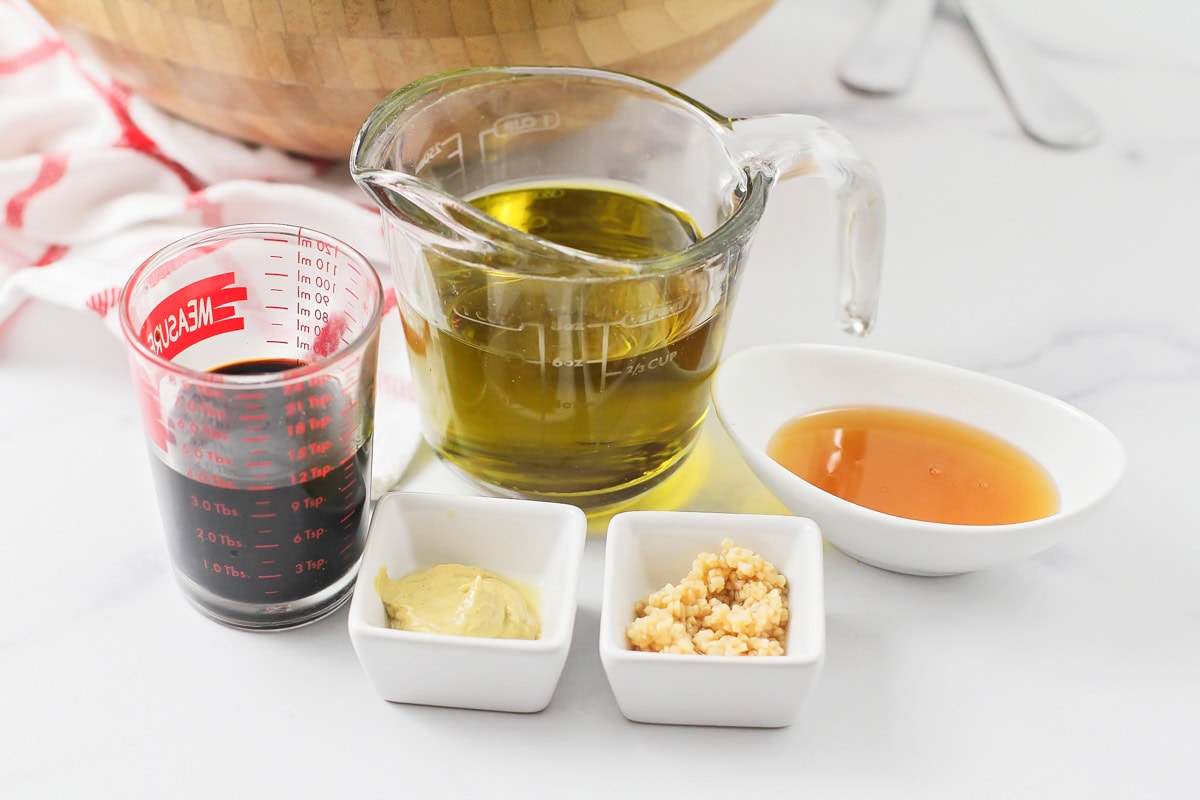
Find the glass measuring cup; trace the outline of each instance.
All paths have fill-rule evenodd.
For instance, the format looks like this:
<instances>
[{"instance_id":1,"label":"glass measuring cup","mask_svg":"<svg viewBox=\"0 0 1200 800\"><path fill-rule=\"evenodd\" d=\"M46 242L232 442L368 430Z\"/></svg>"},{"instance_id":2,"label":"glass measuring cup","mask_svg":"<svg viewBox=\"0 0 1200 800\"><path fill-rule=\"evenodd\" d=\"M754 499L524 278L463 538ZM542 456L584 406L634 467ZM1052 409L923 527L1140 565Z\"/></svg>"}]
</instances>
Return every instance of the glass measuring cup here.
<instances>
[{"instance_id":1,"label":"glass measuring cup","mask_svg":"<svg viewBox=\"0 0 1200 800\"><path fill-rule=\"evenodd\" d=\"M883 197L873 168L825 122L802 114L729 119L668 88L623 74L576 68L476 68L435 75L409 85L384 100L366 120L354 144L350 167L355 180L381 208L426 441L452 469L496 493L570 501L589 509L610 505L643 492L670 474L687 455L708 409L708 379L717 365L747 250L776 180L795 175L816 175L828 182L837 201L841 315L844 329L861 335L871 327L877 304L884 220Z\"/></svg>"},{"instance_id":2,"label":"glass measuring cup","mask_svg":"<svg viewBox=\"0 0 1200 800\"><path fill-rule=\"evenodd\" d=\"M285 225L237 225L200 232L161 249L133 272L124 289L119 315L141 408L160 511L176 579L184 595L204 613L231 626L254 629L287 628L311 622L334 610L350 593L367 531L376 364L382 301L380 280L367 260L344 243L316 231Z\"/></svg>"}]
</instances>

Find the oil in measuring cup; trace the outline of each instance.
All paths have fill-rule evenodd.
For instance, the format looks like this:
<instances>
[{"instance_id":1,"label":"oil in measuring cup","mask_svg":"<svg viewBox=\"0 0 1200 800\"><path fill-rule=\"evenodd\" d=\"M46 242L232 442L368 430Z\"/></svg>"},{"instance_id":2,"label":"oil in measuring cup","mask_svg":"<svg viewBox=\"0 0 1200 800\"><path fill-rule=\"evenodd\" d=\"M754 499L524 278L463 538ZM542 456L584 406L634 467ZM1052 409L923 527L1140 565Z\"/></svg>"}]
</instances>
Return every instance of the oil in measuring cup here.
<instances>
[{"instance_id":1,"label":"oil in measuring cup","mask_svg":"<svg viewBox=\"0 0 1200 800\"><path fill-rule=\"evenodd\" d=\"M671 472L689 452L708 406L707 382L718 360L726 318L720 273L705 264L664 274L631 275L610 281L575 280L570 275L521 275L519 265L494 271L465 268L431 259L440 307L430 312L403 295L400 300L417 394L425 420L425 434L438 453L455 469L492 489L515 494L566 499L584 506L608 504L644 490L647 482ZM476 198L472 203L509 225L562 245L608 257L651 258L684 249L699 238L695 225L683 212L637 193L587 185L524 186Z\"/></svg>"},{"instance_id":2,"label":"oil in measuring cup","mask_svg":"<svg viewBox=\"0 0 1200 800\"><path fill-rule=\"evenodd\" d=\"M220 621L244 628L290 627L318 619L348 596L366 533L376 352L383 292L368 262L343 243L312 231L286 226L233 226L192 236L158 253L131 277L121 318L141 399L157 495L171 559L182 591L199 608Z\"/></svg>"}]
</instances>

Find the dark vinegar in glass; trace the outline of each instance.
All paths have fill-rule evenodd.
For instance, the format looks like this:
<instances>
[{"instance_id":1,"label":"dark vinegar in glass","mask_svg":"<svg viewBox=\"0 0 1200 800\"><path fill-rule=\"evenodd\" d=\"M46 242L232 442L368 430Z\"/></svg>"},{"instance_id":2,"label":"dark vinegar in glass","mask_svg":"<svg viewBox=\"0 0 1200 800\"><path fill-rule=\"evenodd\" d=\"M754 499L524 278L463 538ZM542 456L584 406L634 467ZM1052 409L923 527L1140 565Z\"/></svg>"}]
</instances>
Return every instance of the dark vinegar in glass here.
<instances>
[{"instance_id":1,"label":"dark vinegar in glass","mask_svg":"<svg viewBox=\"0 0 1200 800\"><path fill-rule=\"evenodd\" d=\"M345 579L358 562L366 536L371 447L369 438L340 462L333 445L345 400L320 379L314 383L238 393L235 387L220 399L183 398L178 402L208 402L218 411L212 427L189 441L186 431L176 431L176 447L183 453L197 453L216 437L221 451L215 466L201 454L194 457L198 467L181 471L188 461L171 466L156 456L151 463L169 546L176 567L187 579L221 599L250 604L283 604L311 597ZM209 371L231 375L277 373L305 365L289 358L242 361ZM242 478L262 464L262 481L226 480L221 475L221 466Z\"/></svg>"}]
</instances>

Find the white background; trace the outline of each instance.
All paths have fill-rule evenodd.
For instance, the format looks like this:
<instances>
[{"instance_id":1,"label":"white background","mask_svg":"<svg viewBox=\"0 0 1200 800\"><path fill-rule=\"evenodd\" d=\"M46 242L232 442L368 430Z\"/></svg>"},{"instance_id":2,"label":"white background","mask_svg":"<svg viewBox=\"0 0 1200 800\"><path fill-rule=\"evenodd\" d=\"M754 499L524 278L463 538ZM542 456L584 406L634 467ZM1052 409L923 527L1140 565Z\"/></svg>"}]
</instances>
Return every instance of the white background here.
<instances>
[{"instance_id":1,"label":"white background","mask_svg":"<svg viewBox=\"0 0 1200 800\"><path fill-rule=\"evenodd\" d=\"M773 731L659 727L629 723L620 715L599 664L596 641L604 541L588 541L574 644L556 696L546 712L527 716L391 705L376 698L351 652L342 610L314 626L274 636L236 632L202 618L179 596L169 571L124 352L96 317L30 303L0 336L3 579L0 583L0 795L7 797L165 796L678 797L774 793L787 797L1200 797L1200 523L1200 429L1194 411L1200 407L1200 5L1190 0L993 0L1061 83L1098 115L1104 140L1084 151L1053 151L1021 135L970 32L949 12L935 21L915 84L902 96L875 99L848 92L835 79L836 63L875 5L864 0L781 0L750 34L680 88L730 116L792 111L821 115L849 136L879 168L890 204L886 272L879 326L863 346L917 355L998 375L1068 400L1111 427L1128 449L1127 475L1093 531L1013 566L953 578L923 579L877 571L826 548L828 656L816 693L791 727ZM828 200L818 182L778 186L746 271L726 351L777 341L851 343L835 325ZM686 508L773 512L781 509L745 469L716 425L710 424L692 465ZM403 487L467 492L422 450Z\"/></svg>"}]
</instances>

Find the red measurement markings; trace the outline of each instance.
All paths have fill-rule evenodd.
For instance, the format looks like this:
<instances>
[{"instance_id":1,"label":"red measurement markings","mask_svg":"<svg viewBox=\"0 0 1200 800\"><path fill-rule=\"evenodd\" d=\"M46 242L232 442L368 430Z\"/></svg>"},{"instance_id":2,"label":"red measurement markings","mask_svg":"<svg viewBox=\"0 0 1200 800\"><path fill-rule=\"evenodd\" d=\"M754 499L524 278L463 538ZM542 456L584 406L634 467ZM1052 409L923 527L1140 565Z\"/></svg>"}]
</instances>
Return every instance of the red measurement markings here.
<instances>
[{"instance_id":1,"label":"red measurement markings","mask_svg":"<svg viewBox=\"0 0 1200 800\"><path fill-rule=\"evenodd\" d=\"M242 415L238 418L242 421L263 421L269 419L269 415L260 414L258 415Z\"/></svg>"},{"instance_id":2,"label":"red measurement markings","mask_svg":"<svg viewBox=\"0 0 1200 800\"><path fill-rule=\"evenodd\" d=\"M265 436L256 436L252 437L243 437L243 441L248 443L261 442L269 441L271 437Z\"/></svg>"},{"instance_id":3,"label":"red measurement markings","mask_svg":"<svg viewBox=\"0 0 1200 800\"><path fill-rule=\"evenodd\" d=\"M194 469L190 469L185 473L185 476L200 483L220 488L231 489L235 488L234 484L218 476Z\"/></svg>"},{"instance_id":4,"label":"red measurement markings","mask_svg":"<svg viewBox=\"0 0 1200 800\"><path fill-rule=\"evenodd\" d=\"M332 472L333 466L318 466L305 470L301 470L291 476L292 485L306 483L315 479L323 478Z\"/></svg>"},{"instance_id":5,"label":"red measurement markings","mask_svg":"<svg viewBox=\"0 0 1200 800\"><path fill-rule=\"evenodd\" d=\"M287 432L289 436L301 435L308 431L320 430L330 426L332 419L329 415L324 415L319 417L313 417L294 423L289 423L287 427Z\"/></svg>"},{"instance_id":6,"label":"red measurement markings","mask_svg":"<svg viewBox=\"0 0 1200 800\"><path fill-rule=\"evenodd\" d=\"M315 246L318 252L329 254L336 256L338 253L338 246L332 243L323 241L315 236L304 234L305 229L301 226L297 226L297 240L304 247L311 248Z\"/></svg>"},{"instance_id":7,"label":"red measurement markings","mask_svg":"<svg viewBox=\"0 0 1200 800\"><path fill-rule=\"evenodd\" d=\"M265 308L273 310L288 310L288 307L284 306L279 306L269 305Z\"/></svg>"},{"instance_id":8,"label":"red measurement markings","mask_svg":"<svg viewBox=\"0 0 1200 800\"><path fill-rule=\"evenodd\" d=\"M265 544L256 544L254 549L271 549L280 547L278 543L269 543Z\"/></svg>"},{"instance_id":9,"label":"red measurement markings","mask_svg":"<svg viewBox=\"0 0 1200 800\"><path fill-rule=\"evenodd\" d=\"M168 443L176 440L173 432L169 431L163 418L159 398L159 391L157 382L146 370L138 369L135 373L134 382L137 388L137 393L145 422L148 439L164 453L168 451Z\"/></svg>"},{"instance_id":10,"label":"red measurement markings","mask_svg":"<svg viewBox=\"0 0 1200 800\"><path fill-rule=\"evenodd\" d=\"M284 243L289 243L289 240L284 238L278 238L264 237L263 241L269 242Z\"/></svg>"},{"instance_id":11,"label":"red measurement markings","mask_svg":"<svg viewBox=\"0 0 1200 800\"><path fill-rule=\"evenodd\" d=\"M219 562L211 562L207 559L203 559L202 562L205 570L210 570L214 573L240 579L248 577L245 572L231 565L223 564Z\"/></svg>"},{"instance_id":12,"label":"red measurement markings","mask_svg":"<svg viewBox=\"0 0 1200 800\"><path fill-rule=\"evenodd\" d=\"M209 398L224 398L225 394L224 390L197 384L191 387L192 392L197 395ZM172 376L171 380L174 385L175 381Z\"/></svg>"},{"instance_id":13,"label":"red measurement markings","mask_svg":"<svg viewBox=\"0 0 1200 800\"><path fill-rule=\"evenodd\" d=\"M282 577L283 574L277 573L276 574L264 575L260 575L256 577L263 579L278 579Z\"/></svg>"},{"instance_id":14,"label":"red measurement markings","mask_svg":"<svg viewBox=\"0 0 1200 800\"><path fill-rule=\"evenodd\" d=\"M263 274L268 277L276 277L287 278L290 276L286 273L282 273L268 272ZM283 256L271 256L280 258Z\"/></svg>"},{"instance_id":15,"label":"red measurement markings","mask_svg":"<svg viewBox=\"0 0 1200 800\"><path fill-rule=\"evenodd\" d=\"M352 296L356 300L360 299L358 295L349 287L343 287L346 292Z\"/></svg>"}]
</instances>

